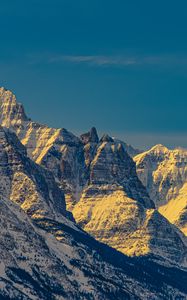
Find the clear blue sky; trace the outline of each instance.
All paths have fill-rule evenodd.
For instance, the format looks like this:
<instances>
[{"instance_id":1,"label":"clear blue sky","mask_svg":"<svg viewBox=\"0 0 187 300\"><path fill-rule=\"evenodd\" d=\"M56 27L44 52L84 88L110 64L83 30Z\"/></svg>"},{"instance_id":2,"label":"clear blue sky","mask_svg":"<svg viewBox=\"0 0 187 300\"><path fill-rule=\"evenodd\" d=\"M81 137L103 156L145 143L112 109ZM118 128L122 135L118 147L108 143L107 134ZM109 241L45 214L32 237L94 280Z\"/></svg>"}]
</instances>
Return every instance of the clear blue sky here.
<instances>
[{"instance_id":1,"label":"clear blue sky","mask_svg":"<svg viewBox=\"0 0 187 300\"><path fill-rule=\"evenodd\" d=\"M13 90L24 105L28 114L34 119L58 127L64 127L77 133L87 130L94 125L102 132L107 132L122 138L136 146L145 147L159 142L171 147L179 145L187 147L187 15L187 1L159 0L155 1L137 0L52 0L0 0L0 7L0 85Z\"/></svg>"}]
</instances>

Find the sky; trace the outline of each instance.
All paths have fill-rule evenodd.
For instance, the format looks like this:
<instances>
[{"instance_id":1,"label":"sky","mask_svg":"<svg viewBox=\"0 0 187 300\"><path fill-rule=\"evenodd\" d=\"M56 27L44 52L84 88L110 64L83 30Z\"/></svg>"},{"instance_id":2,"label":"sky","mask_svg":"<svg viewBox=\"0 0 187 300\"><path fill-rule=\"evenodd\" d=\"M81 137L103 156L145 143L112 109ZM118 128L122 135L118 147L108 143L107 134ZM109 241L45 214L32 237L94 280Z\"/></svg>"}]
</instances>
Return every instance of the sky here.
<instances>
[{"instance_id":1,"label":"sky","mask_svg":"<svg viewBox=\"0 0 187 300\"><path fill-rule=\"evenodd\" d=\"M148 148L155 144L160 143L172 148L178 146L187 147L187 1L159 0L155 1L141 0L78 0L0 0L0 85L12 90L24 105L27 113L34 120L56 127L64 127L78 134L86 131L93 126L97 127L100 134L106 132L140 148Z\"/></svg>"}]
</instances>

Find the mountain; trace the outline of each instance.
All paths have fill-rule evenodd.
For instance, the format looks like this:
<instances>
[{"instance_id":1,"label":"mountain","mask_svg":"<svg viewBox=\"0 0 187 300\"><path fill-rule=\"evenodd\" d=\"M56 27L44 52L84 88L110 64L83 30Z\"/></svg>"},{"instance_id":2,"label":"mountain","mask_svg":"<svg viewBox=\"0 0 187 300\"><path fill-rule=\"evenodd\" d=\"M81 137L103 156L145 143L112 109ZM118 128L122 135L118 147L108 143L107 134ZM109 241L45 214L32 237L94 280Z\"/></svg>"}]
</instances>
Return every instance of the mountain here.
<instances>
[{"instance_id":1,"label":"mountain","mask_svg":"<svg viewBox=\"0 0 187 300\"><path fill-rule=\"evenodd\" d=\"M117 143L108 137L102 139L96 148L94 157L90 164L88 184L85 187L79 200L72 210L74 216L78 224L97 239L107 244L128 255L147 255L151 253L166 258L171 261L186 264L186 240L175 227L172 225L156 211L153 203L137 176L135 163L125 151L122 144ZM181 251L177 251L180 247Z\"/></svg>"},{"instance_id":2,"label":"mountain","mask_svg":"<svg viewBox=\"0 0 187 300\"><path fill-rule=\"evenodd\" d=\"M150 257L140 258L129 258L109 247L98 242L80 229L75 223L70 213L67 212L63 193L58 186L50 172L33 162L27 155L25 147L21 144L15 134L6 128L0 127L0 208L0 289L0 299L22 299L26 300L33 299L73 299L107 299L164 299L180 297L180 299L185 299L187 294L185 283L187 279L187 273L185 269L180 269L176 266L167 266L158 264L157 260Z\"/></svg>"},{"instance_id":3,"label":"mountain","mask_svg":"<svg viewBox=\"0 0 187 300\"><path fill-rule=\"evenodd\" d=\"M88 134L84 135L84 134L79 138L63 128L61 129L50 128L47 126L34 122L29 118L27 117L22 104L18 103L15 95L10 91L0 87L0 124L5 127L9 128L15 132L22 144L26 146L28 155L32 159L38 164L42 165L51 170L59 184L63 188L65 192L66 201L68 208L72 209L73 206L80 197L80 194L88 179L87 171L89 163L89 157L92 158L95 146L99 141L99 139L95 128L92 128ZM134 155L138 150L133 149L131 146L124 143L124 148Z\"/></svg>"},{"instance_id":4,"label":"mountain","mask_svg":"<svg viewBox=\"0 0 187 300\"><path fill-rule=\"evenodd\" d=\"M100 140L94 127L89 132L77 137L65 129L55 129L33 122L26 116L23 106L17 103L16 98L11 92L2 88L0 91L1 117L2 125L8 127L15 132L22 143L27 147L28 155L40 165L51 171L59 187L65 193L65 197L67 208L72 211L75 219L81 227L99 240L107 244L128 255L147 255L151 254L158 255L178 264L184 265L186 258L186 241L175 228L154 210L155 206L141 182L137 177L135 165L133 161L124 149L126 147L123 143L112 138L106 134ZM165 233L168 239L162 238ZM158 223L161 228L158 233Z\"/></svg>"},{"instance_id":5,"label":"mountain","mask_svg":"<svg viewBox=\"0 0 187 300\"><path fill-rule=\"evenodd\" d=\"M140 179L147 189L152 200L154 200L156 206L160 212L162 214L172 223L179 227L183 232L183 233L187 235L187 150L179 148L178 149L170 150L162 145L157 145L149 150L136 156L134 159L136 163L137 169L137 173Z\"/></svg>"},{"instance_id":6,"label":"mountain","mask_svg":"<svg viewBox=\"0 0 187 300\"><path fill-rule=\"evenodd\" d=\"M23 105L17 101L16 96L12 92L2 87L0 89L0 124L5 127L10 128L14 130L21 141L27 147L28 155L36 161L40 162L50 148L59 143L68 142L71 144L73 142L76 144L80 142L73 134L64 129L60 129L50 128L48 126L34 122L26 115ZM123 142L125 149L130 156L134 156L142 152ZM93 133L91 129L91 137L89 136L87 137L87 141L96 142L98 141L97 133L93 127Z\"/></svg>"},{"instance_id":7,"label":"mountain","mask_svg":"<svg viewBox=\"0 0 187 300\"><path fill-rule=\"evenodd\" d=\"M14 131L23 145L26 146L28 155L32 159L38 164L42 165L51 170L59 184L64 190L68 207L71 207L76 200L80 192L81 188L86 182L86 176L84 168L86 168L84 161L83 144L80 139L65 129L55 129L32 121L25 114L23 106L17 102L15 95L10 91L0 87L0 121L2 126L9 128Z\"/></svg>"},{"instance_id":8,"label":"mountain","mask_svg":"<svg viewBox=\"0 0 187 300\"><path fill-rule=\"evenodd\" d=\"M186 239L176 227L172 225L159 213L155 209L155 204L150 198L145 188L137 176L135 163L125 150L124 143L114 139L106 134L100 140L94 127L88 132L77 137L65 129L52 129L38 123L33 122L27 117L21 104L18 104L14 95L9 91L2 88L0 94L0 107L1 121L2 125L8 127L15 132L22 143L27 147L28 155L39 165L45 168L46 175L48 170L52 173L58 186L65 194L65 198L68 210L71 210L76 221L81 227L98 240L107 244L126 254L133 256L146 256L153 255L156 257L160 257L162 262L165 260L178 265L185 266L186 262ZM52 198L49 202L56 203Z\"/></svg>"}]
</instances>

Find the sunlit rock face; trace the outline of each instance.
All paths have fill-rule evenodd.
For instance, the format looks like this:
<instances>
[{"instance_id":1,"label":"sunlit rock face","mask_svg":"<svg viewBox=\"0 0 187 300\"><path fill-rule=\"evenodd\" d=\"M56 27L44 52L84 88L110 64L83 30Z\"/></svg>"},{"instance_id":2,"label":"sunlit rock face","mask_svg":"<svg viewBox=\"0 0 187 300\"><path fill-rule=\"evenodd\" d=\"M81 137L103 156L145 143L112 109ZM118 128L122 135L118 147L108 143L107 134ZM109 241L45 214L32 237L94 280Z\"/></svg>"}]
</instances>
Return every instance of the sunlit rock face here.
<instances>
[{"instance_id":1,"label":"sunlit rock face","mask_svg":"<svg viewBox=\"0 0 187 300\"><path fill-rule=\"evenodd\" d=\"M15 126L21 126L21 123L29 120L26 115L23 108L22 104L18 103L15 96L12 92L7 90L3 88L0 88L0 104L1 112L0 119L1 125L6 127Z\"/></svg>"},{"instance_id":2,"label":"sunlit rock face","mask_svg":"<svg viewBox=\"0 0 187 300\"><path fill-rule=\"evenodd\" d=\"M138 155L134 159L137 166L137 173L140 179L147 189L151 198L154 200L156 206L159 210L169 221L173 223L177 226L187 235L187 151L183 149L170 150L165 147L161 145L156 145L150 150Z\"/></svg>"},{"instance_id":3,"label":"sunlit rock face","mask_svg":"<svg viewBox=\"0 0 187 300\"><path fill-rule=\"evenodd\" d=\"M185 241L184 237L180 235L176 228L169 223L165 223L165 219L158 213L155 214L154 203L150 198L145 188L137 176L135 163L125 150L126 144L114 139L106 134L99 140L96 129L92 128L89 132L77 137L65 129L55 129L35 123L28 119L24 114L19 114L18 106L14 100L10 107L14 107L14 117L10 116L7 109L5 114L3 108L6 103L11 103L11 99L15 99L11 93L1 88L1 109L2 113L8 120L5 125L15 132L24 146L26 146L28 154L37 164L42 166L47 170L51 171L60 190L64 192L67 208L72 211L73 215L79 225L97 239L107 244L128 255L145 255L152 254L159 255L169 260L179 264L184 265L186 257L185 250ZM34 188L30 178L25 178L22 174L16 173L11 192L13 195L11 199L18 203L20 200L18 194L25 190L28 195L32 187L34 196L30 201L24 201L24 196L21 204L27 213L30 209L30 202L34 208L39 201L38 190ZM17 193L16 184L16 180L26 182L26 187L22 188ZM44 208L42 206L35 215L48 213L50 207ZM49 202L54 201L49 192ZM41 168L43 176L48 173ZM158 223L161 231L160 236L158 233ZM61 207L61 200L55 204ZM15 120L19 119L18 126ZM168 243L171 247L166 247Z\"/></svg>"}]
</instances>

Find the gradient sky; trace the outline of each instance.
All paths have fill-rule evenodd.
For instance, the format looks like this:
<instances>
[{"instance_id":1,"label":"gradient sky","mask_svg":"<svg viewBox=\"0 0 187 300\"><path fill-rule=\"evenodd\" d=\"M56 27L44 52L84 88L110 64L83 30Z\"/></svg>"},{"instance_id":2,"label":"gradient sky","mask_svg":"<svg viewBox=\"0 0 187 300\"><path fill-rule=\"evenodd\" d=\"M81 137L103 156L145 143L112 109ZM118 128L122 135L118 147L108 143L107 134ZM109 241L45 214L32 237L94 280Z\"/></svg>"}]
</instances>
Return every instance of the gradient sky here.
<instances>
[{"instance_id":1,"label":"gradient sky","mask_svg":"<svg viewBox=\"0 0 187 300\"><path fill-rule=\"evenodd\" d=\"M24 105L29 116L38 121L57 127L64 127L76 133L87 131L92 125L96 126L101 133L106 132L121 138L138 147L147 147L157 143L162 143L170 147L180 146L187 147L187 12L187 0L180 1L110 0L10 0L0 0L0 32L1 36L0 51L0 85L14 91L18 98Z\"/></svg>"}]
</instances>

